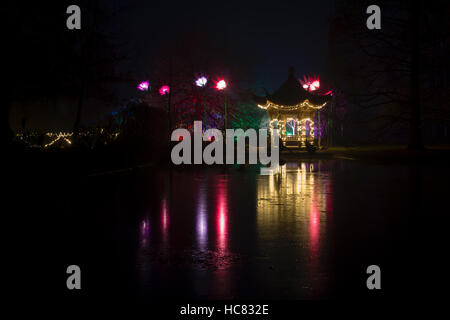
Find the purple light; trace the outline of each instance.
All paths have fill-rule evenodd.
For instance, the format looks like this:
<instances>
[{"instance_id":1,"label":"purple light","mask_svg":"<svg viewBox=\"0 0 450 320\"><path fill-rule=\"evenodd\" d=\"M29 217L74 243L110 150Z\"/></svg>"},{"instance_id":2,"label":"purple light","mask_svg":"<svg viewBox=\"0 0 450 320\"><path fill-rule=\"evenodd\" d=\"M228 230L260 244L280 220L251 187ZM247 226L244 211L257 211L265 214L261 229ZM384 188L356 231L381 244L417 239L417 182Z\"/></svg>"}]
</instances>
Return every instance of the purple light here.
<instances>
[{"instance_id":1,"label":"purple light","mask_svg":"<svg viewBox=\"0 0 450 320\"><path fill-rule=\"evenodd\" d=\"M160 96L161 95L165 95L169 93L170 91L170 90L169 86L165 85L163 86L159 89Z\"/></svg>"},{"instance_id":2,"label":"purple light","mask_svg":"<svg viewBox=\"0 0 450 320\"><path fill-rule=\"evenodd\" d=\"M207 78L203 76L199 78L195 81L195 84L199 87L203 87L205 86L207 82Z\"/></svg>"},{"instance_id":3,"label":"purple light","mask_svg":"<svg viewBox=\"0 0 450 320\"><path fill-rule=\"evenodd\" d=\"M137 86L138 90L143 91L148 91L149 89L149 81L144 81L142 82Z\"/></svg>"}]
</instances>

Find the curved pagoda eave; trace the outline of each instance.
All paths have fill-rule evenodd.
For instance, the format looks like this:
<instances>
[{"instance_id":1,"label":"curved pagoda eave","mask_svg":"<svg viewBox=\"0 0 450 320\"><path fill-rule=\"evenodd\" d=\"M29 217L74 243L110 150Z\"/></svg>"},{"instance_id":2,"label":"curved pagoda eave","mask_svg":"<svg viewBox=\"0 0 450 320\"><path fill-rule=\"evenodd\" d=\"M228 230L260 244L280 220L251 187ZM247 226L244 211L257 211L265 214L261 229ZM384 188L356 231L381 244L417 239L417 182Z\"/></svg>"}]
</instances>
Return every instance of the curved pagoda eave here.
<instances>
[{"instance_id":1,"label":"curved pagoda eave","mask_svg":"<svg viewBox=\"0 0 450 320\"><path fill-rule=\"evenodd\" d=\"M330 99L326 96L317 96L312 99L305 99L298 103L294 104L283 105L275 102L269 99L270 98L259 97L254 100L260 108L265 109L273 109L282 112L294 112L307 111L308 109L317 110L321 109L328 103Z\"/></svg>"},{"instance_id":2,"label":"curved pagoda eave","mask_svg":"<svg viewBox=\"0 0 450 320\"><path fill-rule=\"evenodd\" d=\"M303 89L299 81L295 77L293 68L290 67L288 79L283 83L281 87L272 94L268 94L264 97L258 96L254 96L254 99L258 106L263 109L273 108L282 112L297 111L307 111L307 109L312 109L317 110L323 108L330 99L330 97L318 95Z\"/></svg>"}]
</instances>

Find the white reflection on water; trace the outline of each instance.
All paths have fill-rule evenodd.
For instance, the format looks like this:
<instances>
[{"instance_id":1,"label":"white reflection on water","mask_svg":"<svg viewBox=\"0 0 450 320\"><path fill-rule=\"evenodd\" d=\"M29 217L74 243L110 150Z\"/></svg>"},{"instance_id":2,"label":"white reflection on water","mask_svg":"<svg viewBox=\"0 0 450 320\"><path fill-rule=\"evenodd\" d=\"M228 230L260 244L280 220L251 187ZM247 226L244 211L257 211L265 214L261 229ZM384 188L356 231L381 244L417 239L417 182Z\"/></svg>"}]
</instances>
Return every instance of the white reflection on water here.
<instances>
[{"instance_id":1,"label":"white reflection on water","mask_svg":"<svg viewBox=\"0 0 450 320\"><path fill-rule=\"evenodd\" d=\"M140 222L139 231L139 248L138 269L140 274L140 278L143 281L148 281L149 276L150 264L149 260L147 258L148 250L150 246L150 220L147 213Z\"/></svg>"},{"instance_id":2,"label":"white reflection on water","mask_svg":"<svg viewBox=\"0 0 450 320\"><path fill-rule=\"evenodd\" d=\"M320 162L287 163L284 169L275 175L258 177L257 184L257 224L258 236L265 245L261 250L269 257L277 256L281 250L297 250L292 252L298 257L297 261L302 261L306 263L309 274L308 278L312 279L320 272L324 272L325 266L320 260L322 254L328 216L331 212L330 173L320 171ZM270 245L281 239L286 243L286 248L279 248Z\"/></svg>"},{"instance_id":3,"label":"white reflection on water","mask_svg":"<svg viewBox=\"0 0 450 320\"><path fill-rule=\"evenodd\" d=\"M142 219L140 227L140 239L142 247L146 247L147 245L148 240L150 231L150 221L148 217L146 216Z\"/></svg>"},{"instance_id":4,"label":"white reflection on water","mask_svg":"<svg viewBox=\"0 0 450 320\"><path fill-rule=\"evenodd\" d=\"M208 234L207 214L206 189L203 184L197 193L197 200L196 223L196 227L197 245L199 250L206 250L207 246ZM204 184L204 180L203 183Z\"/></svg>"}]
</instances>

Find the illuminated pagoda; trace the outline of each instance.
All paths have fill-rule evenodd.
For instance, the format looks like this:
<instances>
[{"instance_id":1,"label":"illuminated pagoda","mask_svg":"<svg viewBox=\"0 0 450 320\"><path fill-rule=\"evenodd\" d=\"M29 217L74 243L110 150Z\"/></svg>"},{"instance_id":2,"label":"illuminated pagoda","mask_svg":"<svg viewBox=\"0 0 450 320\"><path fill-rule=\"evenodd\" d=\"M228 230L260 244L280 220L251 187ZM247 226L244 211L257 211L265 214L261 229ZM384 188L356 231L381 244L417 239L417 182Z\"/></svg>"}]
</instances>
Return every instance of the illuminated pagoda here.
<instances>
[{"instance_id":1,"label":"illuminated pagoda","mask_svg":"<svg viewBox=\"0 0 450 320\"><path fill-rule=\"evenodd\" d=\"M266 97L255 96L254 98L259 107L266 110L270 119L270 133L277 129L284 146L289 147L305 147L307 141L312 145L320 146L320 115L317 114L319 110L325 106L330 99L329 95L320 95L313 92L321 85L318 79L309 79L310 83L305 77L305 82L300 83L295 77L293 67L290 67L288 78L279 89L272 94L266 93ZM318 125L314 124L314 119L318 119Z\"/></svg>"}]
</instances>

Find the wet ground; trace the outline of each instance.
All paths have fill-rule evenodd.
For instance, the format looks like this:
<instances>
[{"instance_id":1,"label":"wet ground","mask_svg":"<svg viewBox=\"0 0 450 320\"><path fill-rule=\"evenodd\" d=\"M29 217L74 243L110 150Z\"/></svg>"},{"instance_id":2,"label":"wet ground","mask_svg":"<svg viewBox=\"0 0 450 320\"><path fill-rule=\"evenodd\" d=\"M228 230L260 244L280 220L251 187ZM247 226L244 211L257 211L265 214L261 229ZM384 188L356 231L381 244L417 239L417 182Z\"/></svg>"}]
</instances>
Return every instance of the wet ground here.
<instances>
[{"instance_id":1,"label":"wet ground","mask_svg":"<svg viewBox=\"0 0 450 320\"><path fill-rule=\"evenodd\" d=\"M366 268L374 263L382 268L383 294L394 296L415 287L410 274L419 280L416 288L435 281L424 266L442 265L441 256L436 256L443 246L440 222L446 211L448 189L435 181L449 181L450 171L446 166L419 165L380 165L348 160L316 160L289 162L279 175L261 176L257 167L158 169L150 167L120 173L77 178L70 182L46 181L35 182L33 196L17 206L28 211L24 216L23 223L32 228L35 243L19 252L45 267L45 283L56 292L65 292L65 265L79 264L83 274L83 295L93 298L107 295L149 298L227 299L235 298L254 299L311 299L374 295L366 289Z\"/></svg>"}]
</instances>

